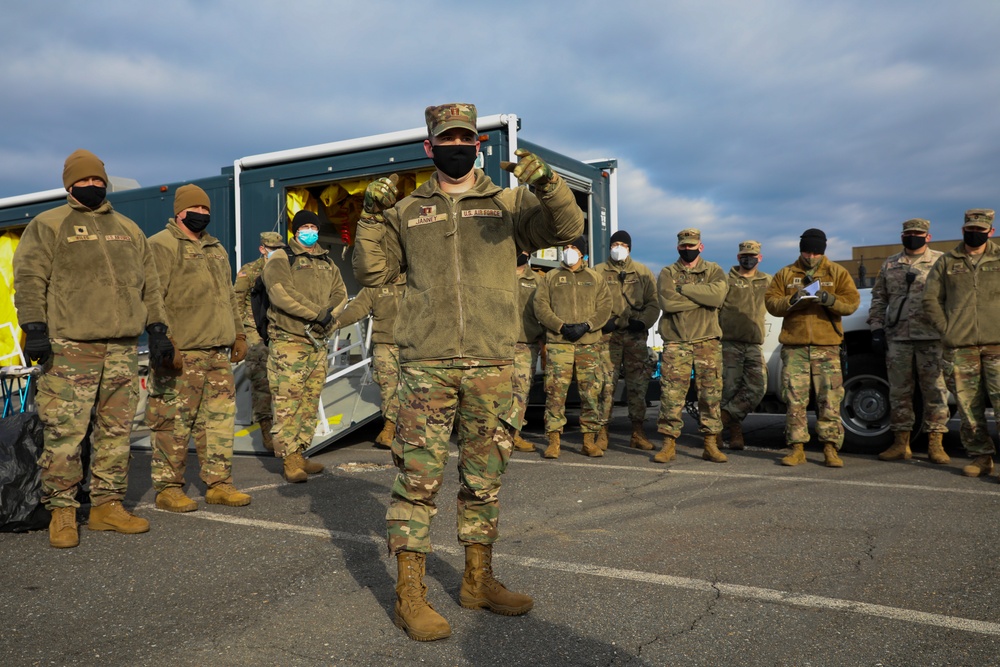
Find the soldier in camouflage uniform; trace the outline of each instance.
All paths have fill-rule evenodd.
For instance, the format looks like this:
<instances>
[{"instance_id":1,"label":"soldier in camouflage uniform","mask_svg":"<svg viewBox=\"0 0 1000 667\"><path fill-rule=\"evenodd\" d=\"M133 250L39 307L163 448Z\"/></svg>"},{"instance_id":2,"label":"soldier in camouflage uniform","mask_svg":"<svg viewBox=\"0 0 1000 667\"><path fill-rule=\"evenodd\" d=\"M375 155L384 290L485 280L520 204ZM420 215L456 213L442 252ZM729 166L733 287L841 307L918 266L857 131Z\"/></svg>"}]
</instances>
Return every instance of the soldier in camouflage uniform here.
<instances>
[{"instance_id":1,"label":"soldier in camouflage uniform","mask_svg":"<svg viewBox=\"0 0 1000 667\"><path fill-rule=\"evenodd\" d=\"M83 478L80 447L93 417L89 529L128 533L148 532L149 523L121 507L128 485L130 434L139 391L137 340L145 327L148 332L152 362L156 364L172 357L173 351L166 334L165 316L154 260L145 236L133 221L115 211L105 197L108 180L103 161L81 148L66 158L62 181L69 194L65 205L39 214L27 225L13 258L15 302L21 327L26 334L25 355L45 368L38 382L36 404L44 430L44 448L38 463L41 469L42 503L51 513L49 536L51 547L70 548L79 544L76 490Z\"/></svg>"},{"instance_id":2,"label":"soldier in camouflage uniform","mask_svg":"<svg viewBox=\"0 0 1000 667\"><path fill-rule=\"evenodd\" d=\"M842 317L852 314L859 307L860 297L852 279L845 269L825 257L827 238L821 229L808 229L800 238L800 258L794 263L781 269L776 275L765 293L765 308L774 316L784 318L780 335L782 368L782 397L787 406L786 423L786 441L792 452L780 460L783 465L792 466L805 463L804 445L809 439L806 410L810 396L810 380L816 397L817 434L824 449L825 466L837 468L844 466L838 452L843 442L843 427L840 416L840 407L844 394L840 355L840 345L843 339Z\"/></svg>"},{"instance_id":3,"label":"soldier in camouflage uniform","mask_svg":"<svg viewBox=\"0 0 1000 667\"><path fill-rule=\"evenodd\" d=\"M996 449L988 430L985 411L989 404L996 411L1000 410L1000 306L996 296L1000 293L1000 245L988 239L993 236L994 211L989 209L970 209L965 213L962 242L938 259L928 275L923 295L923 308L933 326L941 335L944 348L944 374L948 388L954 393L962 423L961 434L962 443L973 461L963 469L963 474L970 477L991 474Z\"/></svg>"},{"instance_id":4,"label":"soldier in camouflage uniform","mask_svg":"<svg viewBox=\"0 0 1000 667\"><path fill-rule=\"evenodd\" d=\"M510 273L519 252L566 243L583 233L583 215L567 185L546 163L523 149L517 149L518 164L501 164L528 188L500 189L474 164L479 148L474 105L450 104L426 109L428 136L423 148L438 170L431 178L398 204L394 178L379 178L368 186L353 259L356 278L365 286L389 285L400 273L407 272L408 292L401 304L395 335L400 349L401 374L399 420L392 450L399 469L387 515L388 549L397 558L396 622L412 639L428 641L450 636L449 624L427 603L423 581L426 554L431 548L429 529L448 454L449 438L455 418L459 416L459 452L458 539L466 548L466 567L459 599L464 608L486 608L505 615L525 614L533 605L530 597L508 591L492 574L492 545L497 538L499 481L511 454L513 432L520 428L524 410L512 390L511 371L518 326L516 284Z\"/></svg>"},{"instance_id":5,"label":"soldier in camouflage uniform","mask_svg":"<svg viewBox=\"0 0 1000 667\"><path fill-rule=\"evenodd\" d=\"M659 327L663 345L661 357L661 394L658 430L664 436L662 449L654 457L654 461L664 463L675 459L676 443L683 425L682 414L693 372L699 403L699 431L703 436L703 460L722 463L729 459L718 448L718 435L722 429L719 413L722 389L721 331L717 314L727 294L727 282L721 267L700 257L704 248L699 229L687 228L678 233L678 261L661 269L657 285L659 305L663 312Z\"/></svg>"},{"instance_id":6,"label":"soldier in camouflage uniform","mask_svg":"<svg viewBox=\"0 0 1000 667\"><path fill-rule=\"evenodd\" d=\"M540 345L544 338L544 327L539 323L534 311L534 297L539 284L529 262L530 257L528 253L523 252L518 255L516 273L518 284L518 311L520 315L520 326L516 343L512 377L513 392L521 404L526 407L540 350ZM517 451L534 452L536 447L522 438L519 430L514 432L514 447Z\"/></svg>"},{"instance_id":7,"label":"soldier in camouflage uniform","mask_svg":"<svg viewBox=\"0 0 1000 667\"><path fill-rule=\"evenodd\" d=\"M381 404L384 426L375 441L376 446L389 449L394 438L399 406L398 390L400 373L399 360L399 347L395 344L393 332L400 302L405 293L406 285L405 274L401 274L389 285L363 288L338 317L334 328L340 328L354 324L370 314L371 318L373 352L372 367L373 379L380 388Z\"/></svg>"},{"instance_id":8,"label":"soldier in camouflage uniform","mask_svg":"<svg viewBox=\"0 0 1000 667\"><path fill-rule=\"evenodd\" d=\"M318 406L328 369L328 349L322 343L332 330L334 319L347 302L347 291L338 268L328 257L328 251L318 244L319 217L311 211L302 210L295 214L291 224L293 235L287 249L277 249L266 262L262 276L270 302L268 313L269 353L267 371L274 409L273 439L275 456L283 459L283 475L288 482L306 482L308 474L318 474L324 469L322 465L306 459L302 454L312 442L316 427Z\"/></svg>"},{"instance_id":9,"label":"soldier in camouflage uniform","mask_svg":"<svg viewBox=\"0 0 1000 667\"><path fill-rule=\"evenodd\" d=\"M950 415L947 403L947 392L942 370L943 349L938 332L928 318L922 303L922 296L928 275L942 252L928 248L930 222L922 219L913 219L903 222L902 235L903 251L887 258L881 267L872 290L868 322L872 332L872 346L875 353L885 355L890 388L891 426L894 436L894 444L878 455L880 460L911 459L910 434L915 422L913 399L916 379L919 383L924 408L923 424L929 440L928 455L932 463L947 464L950 460L943 448L942 441Z\"/></svg>"},{"instance_id":10,"label":"soldier in camouflage uniform","mask_svg":"<svg viewBox=\"0 0 1000 667\"><path fill-rule=\"evenodd\" d=\"M247 338L248 351L245 360L245 368L251 387L252 413L252 422L259 425L264 448L271 452L274 448L271 430L273 425L272 416L272 403L267 374L267 365L268 349L258 334L253 316L251 291L257 279L262 273L265 262L272 252L285 246L282 237L278 232L262 232L260 236L259 257L240 268L234 287L240 310L240 315Z\"/></svg>"},{"instance_id":11,"label":"soldier in camouflage uniform","mask_svg":"<svg viewBox=\"0 0 1000 667\"><path fill-rule=\"evenodd\" d=\"M603 457L603 450L596 442L596 435L601 427L600 398L606 379L606 371L602 357L601 326L611 318L611 293L602 277L584 263L587 247L586 239L582 237L564 247L562 266L547 273L536 291L534 301L535 316L546 329L546 354L545 387L546 398L545 427L548 437L548 446L542 456L552 459L558 458L560 451L560 435L566 422L565 401L575 370L581 404L580 427L583 437L582 454L593 457Z\"/></svg>"},{"instance_id":12,"label":"soldier in camouflage uniform","mask_svg":"<svg viewBox=\"0 0 1000 667\"><path fill-rule=\"evenodd\" d=\"M205 502L230 506L248 506L252 497L237 490L232 483L233 436L235 417L235 387L231 363L239 363L247 353L246 339L232 283L228 256L220 241L205 231L210 221L211 202L206 192L194 183L177 188L174 199L174 215L163 230L152 236L149 242L155 261L175 350L172 368L151 367L151 383L145 417L151 431L151 476L158 508L176 512L196 511L197 503L182 491L189 443L193 435L200 468L200 477L207 487Z\"/></svg>"},{"instance_id":13,"label":"soldier in camouflage uniform","mask_svg":"<svg viewBox=\"0 0 1000 667\"><path fill-rule=\"evenodd\" d=\"M608 443L608 425L613 407L613 397L620 369L624 366L628 412L632 427L630 447L652 451L653 445L646 437L643 424L646 412L646 401L651 369L647 343L648 329L654 325L660 313L654 276L647 267L631 258L632 237L625 230L618 230L610 237L610 259L594 269L605 281L612 298L612 318L601 328L604 335L602 342L607 345L608 353L605 363L605 389L601 395L600 413L603 425L597 439L597 445L606 450Z\"/></svg>"},{"instance_id":14,"label":"soldier in camouflage uniform","mask_svg":"<svg viewBox=\"0 0 1000 667\"><path fill-rule=\"evenodd\" d=\"M765 317L764 294L773 277L757 268L762 257L760 242L748 240L739 244L737 258L738 264L730 269L728 276L728 293L719 315L722 336L723 386L721 404L721 424L730 430L730 449L741 450L745 447L741 421L757 407L767 390L767 369L762 350L765 334Z\"/></svg>"}]
</instances>

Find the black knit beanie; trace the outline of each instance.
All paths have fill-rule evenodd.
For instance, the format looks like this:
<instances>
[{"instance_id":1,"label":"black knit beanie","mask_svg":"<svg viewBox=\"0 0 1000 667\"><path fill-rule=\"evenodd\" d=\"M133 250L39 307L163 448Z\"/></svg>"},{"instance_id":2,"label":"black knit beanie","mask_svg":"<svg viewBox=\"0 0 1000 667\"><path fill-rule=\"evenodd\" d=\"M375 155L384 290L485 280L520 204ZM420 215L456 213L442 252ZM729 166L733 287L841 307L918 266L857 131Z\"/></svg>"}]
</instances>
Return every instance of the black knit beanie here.
<instances>
[{"instance_id":1,"label":"black knit beanie","mask_svg":"<svg viewBox=\"0 0 1000 667\"><path fill-rule=\"evenodd\" d=\"M824 255L826 251L827 243L827 238L823 230L812 228L807 230L801 235L799 247L801 252Z\"/></svg>"},{"instance_id":2,"label":"black knit beanie","mask_svg":"<svg viewBox=\"0 0 1000 667\"><path fill-rule=\"evenodd\" d=\"M296 213L291 223L292 233L294 234L303 226L309 224L315 225L318 230L321 226L321 221L317 214L311 211L303 209Z\"/></svg>"},{"instance_id":3,"label":"black knit beanie","mask_svg":"<svg viewBox=\"0 0 1000 667\"><path fill-rule=\"evenodd\" d=\"M623 230L618 230L611 236L609 245L613 245L618 242L624 243L631 252L632 246L632 241L629 233Z\"/></svg>"}]
</instances>

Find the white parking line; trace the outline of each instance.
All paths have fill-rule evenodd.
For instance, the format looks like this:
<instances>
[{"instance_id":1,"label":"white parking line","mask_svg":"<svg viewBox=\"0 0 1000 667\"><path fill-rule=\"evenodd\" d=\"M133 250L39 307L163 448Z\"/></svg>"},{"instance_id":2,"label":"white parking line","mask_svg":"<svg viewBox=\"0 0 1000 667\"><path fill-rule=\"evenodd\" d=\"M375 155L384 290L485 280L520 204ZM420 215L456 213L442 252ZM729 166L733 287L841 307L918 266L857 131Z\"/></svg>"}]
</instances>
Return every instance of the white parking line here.
<instances>
[{"instance_id":1,"label":"white parking line","mask_svg":"<svg viewBox=\"0 0 1000 667\"><path fill-rule=\"evenodd\" d=\"M528 567L579 575L595 576L709 593L717 593L721 596L813 609L825 609L993 636L1000 636L1000 624L996 623L842 599L802 594L759 587L713 582L706 580L536 558L503 555L498 560ZM314 537L376 545L381 549L385 543L383 536L355 534L321 528L312 528L271 521L245 518L207 511L200 511L182 516L262 529L292 532ZM434 545L434 550L453 555L461 555L460 548Z\"/></svg>"}]
</instances>

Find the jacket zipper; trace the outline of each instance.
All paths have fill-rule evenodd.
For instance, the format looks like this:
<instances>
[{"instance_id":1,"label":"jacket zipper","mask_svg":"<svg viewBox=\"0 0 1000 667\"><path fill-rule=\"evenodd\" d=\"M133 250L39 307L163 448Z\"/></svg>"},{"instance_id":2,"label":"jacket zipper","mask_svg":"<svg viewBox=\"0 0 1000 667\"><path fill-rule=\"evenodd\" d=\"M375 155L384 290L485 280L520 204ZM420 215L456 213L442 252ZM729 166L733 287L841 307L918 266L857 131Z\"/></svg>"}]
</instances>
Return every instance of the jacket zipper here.
<instances>
[{"instance_id":1,"label":"jacket zipper","mask_svg":"<svg viewBox=\"0 0 1000 667\"><path fill-rule=\"evenodd\" d=\"M459 228L458 209L459 201L451 199L450 195L445 195L450 202L451 212L454 225L454 231L453 246L456 271L456 286L458 289L458 300L459 330L458 334L459 344L458 357L464 358L464 335L465 329L462 290L461 267L459 249Z\"/></svg>"},{"instance_id":2,"label":"jacket zipper","mask_svg":"<svg viewBox=\"0 0 1000 667\"><path fill-rule=\"evenodd\" d=\"M114 298L116 302L113 308L115 326L113 330L116 335L121 332L121 325L119 313L121 309L121 304L117 303L118 299L116 278L113 264L108 251L106 240L101 232L96 213L92 211L90 212L97 234L97 239L104 255L108 266L110 282L115 295Z\"/></svg>"}]
</instances>

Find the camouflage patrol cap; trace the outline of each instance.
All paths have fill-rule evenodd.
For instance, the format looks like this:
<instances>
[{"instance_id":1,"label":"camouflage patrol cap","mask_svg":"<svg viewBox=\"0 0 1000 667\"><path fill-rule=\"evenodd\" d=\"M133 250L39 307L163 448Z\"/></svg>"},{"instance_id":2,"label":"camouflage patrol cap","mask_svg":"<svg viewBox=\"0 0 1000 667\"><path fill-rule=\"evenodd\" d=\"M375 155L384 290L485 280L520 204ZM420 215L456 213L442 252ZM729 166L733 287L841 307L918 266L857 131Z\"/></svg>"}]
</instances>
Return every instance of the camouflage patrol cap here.
<instances>
[{"instance_id":1,"label":"camouflage patrol cap","mask_svg":"<svg viewBox=\"0 0 1000 667\"><path fill-rule=\"evenodd\" d=\"M747 240L740 243L739 246L738 255L756 255L760 254L761 248L761 244L754 240Z\"/></svg>"},{"instance_id":2,"label":"camouflage patrol cap","mask_svg":"<svg viewBox=\"0 0 1000 667\"><path fill-rule=\"evenodd\" d=\"M277 248L284 245L284 241L281 235L277 232L269 231L271 232L262 232L260 235L260 244L270 248Z\"/></svg>"},{"instance_id":3,"label":"camouflage patrol cap","mask_svg":"<svg viewBox=\"0 0 1000 667\"><path fill-rule=\"evenodd\" d=\"M902 231L905 232L910 231L925 232L929 232L930 222L924 219L910 219L902 223Z\"/></svg>"},{"instance_id":4,"label":"camouflage patrol cap","mask_svg":"<svg viewBox=\"0 0 1000 667\"><path fill-rule=\"evenodd\" d=\"M430 106L425 109L425 118L429 136L436 136L447 130L458 127L477 133L477 111L475 105L466 103L451 103L438 106Z\"/></svg>"},{"instance_id":5,"label":"camouflage patrol cap","mask_svg":"<svg viewBox=\"0 0 1000 667\"><path fill-rule=\"evenodd\" d=\"M994 210L986 209L970 209L965 212L964 221L964 226L977 227L988 230L992 228L995 214Z\"/></svg>"},{"instance_id":6,"label":"camouflage patrol cap","mask_svg":"<svg viewBox=\"0 0 1000 667\"><path fill-rule=\"evenodd\" d=\"M678 245L693 244L701 244L701 234L699 229L695 228L687 228L680 231L677 236L678 240Z\"/></svg>"}]
</instances>

